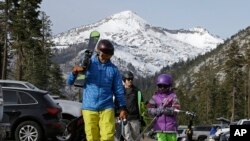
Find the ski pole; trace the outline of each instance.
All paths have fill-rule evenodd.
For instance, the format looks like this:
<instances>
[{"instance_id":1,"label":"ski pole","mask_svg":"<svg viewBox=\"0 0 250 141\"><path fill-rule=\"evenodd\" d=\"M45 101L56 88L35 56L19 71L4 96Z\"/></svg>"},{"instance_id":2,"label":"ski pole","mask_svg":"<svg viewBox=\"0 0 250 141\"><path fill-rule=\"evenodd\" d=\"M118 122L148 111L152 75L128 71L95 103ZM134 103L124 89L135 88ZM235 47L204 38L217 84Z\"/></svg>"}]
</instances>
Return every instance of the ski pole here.
<instances>
[{"instance_id":1,"label":"ski pole","mask_svg":"<svg viewBox=\"0 0 250 141\"><path fill-rule=\"evenodd\" d=\"M159 116L155 116L152 120L148 125L148 126L145 127L145 128L139 135L136 139L135 141L140 141L141 138L148 129L151 128L151 127L154 123L158 117Z\"/></svg>"},{"instance_id":2,"label":"ski pole","mask_svg":"<svg viewBox=\"0 0 250 141\"><path fill-rule=\"evenodd\" d=\"M182 110L174 109L174 112L181 113L179 112L184 113L187 115L189 115L195 117L197 115L193 112L187 111Z\"/></svg>"},{"instance_id":3,"label":"ski pole","mask_svg":"<svg viewBox=\"0 0 250 141\"><path fill-rule=\"evenodd\" d=\"M126 119L120 120L119 118L118 122L120 125L121 130L119 131L121 131L119 139L119 141L122 141L122 138L124 140L125 139L124 134L124 125L126 124L127 120Z\"/></svg>"},{"instance_id":4,"label":"ski pole","mask_svg":"<svg viewBox=\"0 0 250 141\"><path fill-rule=\"evenodd\" d=\"M152 126L159 116L160 115L156 115L148 125L148 126L145 127L145 128L139 135L136 139L135 141L140 141L140 140L146 131L148 131ZM167 105L165 104L169 101L166 100L162 102L160 107L163 107L165 105Z\"/></svg>"}]
</instances>

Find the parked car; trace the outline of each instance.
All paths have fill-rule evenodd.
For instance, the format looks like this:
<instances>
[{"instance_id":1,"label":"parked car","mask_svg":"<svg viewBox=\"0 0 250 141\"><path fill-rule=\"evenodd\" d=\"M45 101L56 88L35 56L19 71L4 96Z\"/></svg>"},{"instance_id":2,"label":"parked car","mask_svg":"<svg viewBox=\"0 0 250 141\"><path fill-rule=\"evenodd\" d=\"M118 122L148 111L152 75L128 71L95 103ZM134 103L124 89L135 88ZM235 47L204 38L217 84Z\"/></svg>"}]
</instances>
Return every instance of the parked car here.
<instances>
[{"instance_id":1,"label":"parked car","mask_svg":"<svg viewBox=\"0 0 250 141\"><path fill-rule=\"evenodd\" d=\"M62 108L62 121L66 126L72 122L74 120L80 121L75 124L82 124L79 126L83 126L83 120L81 112L81 105L83 105L79 102L68 100L60 99L60 97L58 96L52 96L56 103L58 103ZM84 133L83 127L78 129L80 130L73 133L74 132L69 132L68 129L64 129L67 130L63 134L59 135L56 136L57 140L62 141L69 141L79 140ZM73 126L76 127L80 127L78 126Z\"/></svg>"},{"instance_id":2,"label":"parked car","mask_svg":"<svg viewBox=\"0 0 250 141\"><path fill-rule=\"evenodd\" d=\"M209 136L211 128L212 128L212 125L196 125L198 126L194 126L193 130L193 134L192 139L195 141L203 141Z\"/></svg>"},{"instance_id":3,"label":"parked car","mask_svg":"<svg viewBox=\"0 0 250 141\"><path fill-rule=\"evenodd\" d=\"M230 126L230 120L222 117L218 118L215 119L221 123L217 124L213 124L213 127L215 131L214 134L211 134L213 132L210 132L210 135L209 135L205 141L219 141L221 137L221 135L229 131L230 129L229 124Z\"/></svg>"},{"instance_id":4,"label":"parked car","mask_svg":"<svg viewBox=\"0 0 250 141\"><path fill-rule=\"evenodd\" d=\"M250 125L250 119L240 119L237 123L237 125Z\"/></svg>"},{"instance_id":5,"label":"parked car","mask_svg":"<svg viewBox=\"0 0 250 141\"><path fill-rule=\"evenodd\" d=\"M0 84L0 139L1 141L4 140L5 136L6 136L6 132L9 128L9 124L7 122L7 124L2 122L3 116L3 110L4 106L3 103L4 105L3 97L2 88Z\"/></svg>"},{"instance_id":6,"label":"parked car","mask_svg":"<svg viewBox=\"0 0 250 141\"><path fill-rule=\"evenodd\" d=\"M59 96L56 96L50 93L51 96L57 104L58 103L62 108L62 117L64 122L69 121L80 116L81 116L81 103L76 101L66 100L61 99ZM4 86L2 87L19 88L24 88L32 90L40 90L39 88L30 83L26 81L7 80L0 80L0 85Z\"/></svg>"},{"instance_id":7,"label":"parked car","mask_svg":"<svg viewBox=\"0 0 250 141\"><path fill-rule=\"evenodd\" d=\"M54 102L54 101L49 95L48 91L25 89L27 88L13 88L3 87L2 89L3 93L4 105L3 123L10 123L10 133L8 133L9 137L13 138L17 141L27 141L29 137L30 140L42 141L48 138L55 138L55 135L61 134L64 128L60 121L62 117L62 110L60 106Z\"/></svg>"},{"instance_id":8,"label":"parked car","mask_svg":"<svg viewBox=\"0 0 250 141\"><path fill-rule=\"evenodd\" d=\"M81 111L82 103L75 101L63 99L58 96L56 96L52 95L52 97L56 103L58 103L62 108L62 113L63 119L67 120L71 120L80 116L81 116Z\"/></svg>"},{"instance_id":9,"label":"parked car","mask_svg":"<svg viewBox=\"0 0 250 141\"><path fill-rule=\"evenodd\" d=\"M54 101L56 103L60 105L62 109L62 120L61 120L64 126L65 126L72 120L77 118L81 116L81 106L82 104L80 102L68 100L62 99L61 100L60 96L52 95L54 94L49 94L49 95ZM30 83L26 81L7 80L0 80L0 85L1 85L5 87L15 88L15 87L19 88L23 88L33 90L40 90L39 88ZM71 138L71 134L66 134L64 131L64 134L60 135L58 135L55 137L59 140L67 140Z\"/></svg>"},{"instance_id":10,"label":"parked car","mask_svg":"<svg viewBox=\"0 0 250 141\"><path fill-rule=\"evenodd\" d=\"M179 127L178 125L177 134L177 141L182 141L186 139L186 135L185 132L187 128L187 126L185 125L180 125Z\"/></svg>"},{"instance_id":11,"label":"parked car","mask_svg":"<svg viewBox=\"0 0 250 141\"><path fill-rule=\"evenodd\" d=\"M25 88L35 90L41 90L32 84L28 82L24 81L10 80L0 80L0 85L3 87L10 87Z\"/></svg>"},{"instance_id":12,"label":"parked car","mask_svg":"<svg viewBox=\"0 0 250 141\"><path fill-rule=\"evenodd\" d=\"M230 125L250 125L250 119L242 119L236 122L231 122ZM219 141L230 141L230 130L221 134L220 139Z\"/></svg>"}]
</instances>

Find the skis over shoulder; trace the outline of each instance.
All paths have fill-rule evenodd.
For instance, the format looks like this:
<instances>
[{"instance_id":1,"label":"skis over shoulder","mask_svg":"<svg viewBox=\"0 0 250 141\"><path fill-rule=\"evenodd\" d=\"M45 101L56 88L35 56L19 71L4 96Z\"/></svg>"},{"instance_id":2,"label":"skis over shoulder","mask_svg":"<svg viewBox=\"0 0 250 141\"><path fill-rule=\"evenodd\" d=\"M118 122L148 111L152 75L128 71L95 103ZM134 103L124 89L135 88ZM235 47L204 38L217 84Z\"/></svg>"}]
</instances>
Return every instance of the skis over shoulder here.
<instances>
[{"instance_id":1,"label":"skis over shoulder","mask_svg":"<svg viewBox=\"0 0 250 141\"><path fill-rule=\"evenodd\" d=\"M98 41L100 37L100 33L97 31L92 31L90 34L89 40L88 47L87 49L93 52Z\"/></svg>"},{"instance_id":2,"label":"skis over shoulder","mask_svg":"<svg viewBox=\"0 0 250 141\"><path fill-rule=\"evenodd\" d=\"M95 49L96 44L97 44L100 37L100 33L97 31L92 31L90 34L89 38L89 42L86 50L81 58L79 65L82 67L87 68L88 68L88 67L90 63L90 59ZM81 87L82 88L85 82L84 79L85 81L85 74L83 73L79 73L75 81L74 86L79 87Z\"/></svg>"}]
</instances>

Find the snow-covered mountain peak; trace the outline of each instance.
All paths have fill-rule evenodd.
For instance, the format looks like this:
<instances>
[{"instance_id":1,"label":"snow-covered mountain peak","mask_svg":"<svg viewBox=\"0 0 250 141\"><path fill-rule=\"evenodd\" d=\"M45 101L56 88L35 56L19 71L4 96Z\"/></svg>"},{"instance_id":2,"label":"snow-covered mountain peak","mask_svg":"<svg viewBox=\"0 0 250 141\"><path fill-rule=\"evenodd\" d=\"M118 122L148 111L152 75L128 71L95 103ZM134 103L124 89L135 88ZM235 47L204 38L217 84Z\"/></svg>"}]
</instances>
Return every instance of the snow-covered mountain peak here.
<instances>
[{"instance_id":1,"label":"snow-covered mountain peak","mask_svg":"<svg viewBox=\"0 0 250 141\"><path fill-rule=\"evenodd\" d=\"M142 25L146 25L147 23L147 22L135 13L131 11L127 10L129 11L124 11L117 14L115 14L112 16L111 17L112 20L116 20L120 21L124 20L129 22L126 22L127 24L135 26L135 24L138 24L142 26Z\"/></svg>"},{"instance_id":2,"label":"snow-covered mountain peak","mask_svg":"<svg viewBox=\"0 0 250 141\"><path fill-rule=\"evenodd\" d=\"M95 30L99 31L101 35L101 39L108 39L112 41L115 45L115 52L114 57L112 57L113 62L122 70L127 70L128 68L136 74L142 76L153 75L157 72L162 68L172 64L181 60L186 60L189 58L193 58L200 54L203 54L208 51L215 48L218 44L223 43L223 40L218 37L212 35L205 29L200 27L196 27L188 30L168 30L164 28L160 27L155 27L149 24L143 19L133 12L131 11L124 11L103 19L93 24L86 25L66 31L66 32L56 35L53 40L57 45L65 45L78 44L86 41L89 37L89 33Z\"/></svg>"},{"instance_id":3,"label":"snow-covered mountain peak","mask_svg":"<svg viewBox=\"0 0 250 141\"><path fill-rule=\"evenodd\" d=\"M124 11L119 13L118 13L106 18L99 22L98 32L99 31L104 32L115 33L119 33L130 32L143 31L148 24L146 21L133 12L131 11Z\"/></svg>"},{"instance_id":4,"label":"snow-covered mountain peak","mask_svg":"<svg viewBox=\"0 0 250 141\"><path fill-rule=\"evenodd\" d=\"M188 30L195 32L204 33L208 33L208 31L204 28L199 26L197 27L191 28Z\"/></svg>"}]
</instances>

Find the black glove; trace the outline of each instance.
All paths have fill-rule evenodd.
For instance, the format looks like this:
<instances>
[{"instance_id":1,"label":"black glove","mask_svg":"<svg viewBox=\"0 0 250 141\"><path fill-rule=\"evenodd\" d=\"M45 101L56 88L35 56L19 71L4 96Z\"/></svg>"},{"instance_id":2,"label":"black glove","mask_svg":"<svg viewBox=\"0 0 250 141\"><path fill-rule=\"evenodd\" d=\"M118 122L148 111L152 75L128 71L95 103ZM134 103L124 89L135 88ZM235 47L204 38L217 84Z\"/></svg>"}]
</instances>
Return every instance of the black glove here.
<instances>
[{"instance_id":1,"label":"black glove","mask_svg":"<svg viewBox=\"0 0 250 141\"><path fill-rule=\"evenodd\" d=\"M86 69L87 69L90 63L90 59L91 57L93 52L89 50L85 50L84 54L83 55L82 59L80 63L80 66Z\"/></svg>"}]
</instances>

